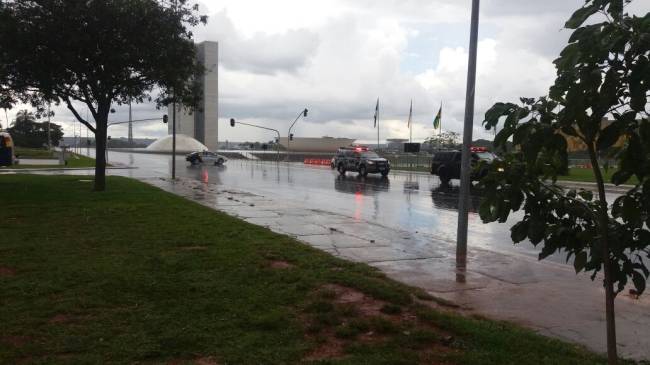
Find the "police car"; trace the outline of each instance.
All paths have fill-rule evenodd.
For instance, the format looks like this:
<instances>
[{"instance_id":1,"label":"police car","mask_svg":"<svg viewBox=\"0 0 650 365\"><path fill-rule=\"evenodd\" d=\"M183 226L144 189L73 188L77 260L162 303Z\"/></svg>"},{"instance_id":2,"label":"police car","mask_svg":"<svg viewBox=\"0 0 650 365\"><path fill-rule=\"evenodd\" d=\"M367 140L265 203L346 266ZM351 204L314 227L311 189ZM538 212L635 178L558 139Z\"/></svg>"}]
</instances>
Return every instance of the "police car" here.
<instances>
[{"instance_id":1,"label":"police car","mask_svg":"<svg viewBox=\"0 0 650 365\"><path fill-rule=\"evenodd\" d=\"M199 152L192 152L186 156L186 161L190 162L193 165L205 164L222 165L227 162L227 158L225 156L217 154L216 152L204 151Z\"/></svg>"},{"instance_id":2,"label":"police car","mask_svg":"<svg viewBox=\"0 0 650 365\"><path fill-rule=\"evenodd\" d=\"M461 160L462 152L458 150L449 150L445 151L437 151L433 154L430 172L433 175L437 175L442 183L446 184L452 179L460 179L461 165ZM495 155L483 147L470 147L471 156L470 159L472 168L471 181L479 180L488 174L488 166L498 159ZM480 168L478 167L481 162L483 163Z\"/></svg>"},{"instance_id":3,"label":"police car","mask_svg":"<svg viewBox=\"0 0 650 365\"><path fill-rule=\"evenodd\" d=\"M370 173L379 173L383 176L387 176L390 171L390 162L386 159L381 157L374 152L363 146L353 146L351 147L340 148L334 162L339 173L344 176L347 171L359 172L357 173L361 176L366 176Z\"/></svg>"}]
</instances>

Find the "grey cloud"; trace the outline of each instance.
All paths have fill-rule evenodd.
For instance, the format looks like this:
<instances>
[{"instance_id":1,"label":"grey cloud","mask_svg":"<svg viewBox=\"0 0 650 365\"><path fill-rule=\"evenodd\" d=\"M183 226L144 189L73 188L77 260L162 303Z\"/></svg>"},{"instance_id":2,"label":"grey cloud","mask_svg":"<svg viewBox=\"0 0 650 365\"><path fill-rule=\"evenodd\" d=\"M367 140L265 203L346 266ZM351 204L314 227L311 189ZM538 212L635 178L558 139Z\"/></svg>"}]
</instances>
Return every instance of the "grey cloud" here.
<instances>
[{"instance_id":1,"label":"grey cloud","mask_svg":"<svg viewBox=\"0 0 650 365\"><path fill-rule=\"evenodd\" d=\"M218 41L220 45L220 60L223 67L233 70L240 70L258 74L274 75L279 72L296 73L307 64L318 48L320 38L314 33L307 30L291 30L281 34L270 34L258 33L248 37L239 32L224 10L210 17L207 26L197 28L196 33L197 40L209 40Z\"/></svg>"}]
</instances>

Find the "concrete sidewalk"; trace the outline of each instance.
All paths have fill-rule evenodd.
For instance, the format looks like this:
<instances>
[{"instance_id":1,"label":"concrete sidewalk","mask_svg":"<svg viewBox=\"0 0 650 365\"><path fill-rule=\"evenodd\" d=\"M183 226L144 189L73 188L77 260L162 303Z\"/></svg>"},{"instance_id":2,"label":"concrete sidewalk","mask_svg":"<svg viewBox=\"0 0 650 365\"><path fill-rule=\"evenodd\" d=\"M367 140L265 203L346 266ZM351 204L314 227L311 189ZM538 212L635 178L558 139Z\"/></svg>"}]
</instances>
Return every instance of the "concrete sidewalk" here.
<instances>
[{"instance_id":1,"label":"concrete sidewalk","mask_svg":"<svg viewBox=\"0 0 650 365\"><path fill-rule=\"evenodd\" d=\"M596 352L602 353L606 350L604 304L604 292L599 278L593 283L586 274L576 275L570 266L538 261L525 256L472 248L470 243L468 267L465 272L457 272L455 262L455 244L430 235L397 230L350 217L290 203L275 201L272 196L263 196L232 188L186 179L174 181L157 178L143 180L153 185L255 224L267 227L276 232L289 235L312 246L342 258L374 266L396 280L425 289L433 295L458 305L458 310L522 324L543 334L581 344ZM616 302L618 339L620 356L633 359L650 359L650 299L646 296L637 300L621 293Z\"/></svg>"}]
</instances>

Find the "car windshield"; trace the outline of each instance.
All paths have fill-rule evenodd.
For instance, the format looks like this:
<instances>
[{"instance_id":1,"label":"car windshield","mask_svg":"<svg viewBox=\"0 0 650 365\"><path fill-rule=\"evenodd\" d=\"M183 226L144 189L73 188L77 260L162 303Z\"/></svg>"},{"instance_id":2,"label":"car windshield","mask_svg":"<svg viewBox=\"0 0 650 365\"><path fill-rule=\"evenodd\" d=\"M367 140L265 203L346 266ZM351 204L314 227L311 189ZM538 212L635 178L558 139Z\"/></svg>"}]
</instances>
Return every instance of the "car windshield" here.
<instances>
[{"instance_id":1,"label":"car windshield","mask_svg":"<svg viewBox=\"0 0 650 365\"><path fill-rule=\"evenodd\" d=\"M367 151L369 152L363 152L362 155L363 157L368 158L379 158L381 157L374 152Z\"/></svg>"},{"instance_id":2,"label":"car windshield","mask_svg":"<svg viewBox=\"0 0 650 365\"><path fill-rule=\"evenodd\" d=\"M490 162L491 162L495 159L495 155L489 152L479 152L474 154L481 160L484 160Z\"/></svg>"}]
</instances>

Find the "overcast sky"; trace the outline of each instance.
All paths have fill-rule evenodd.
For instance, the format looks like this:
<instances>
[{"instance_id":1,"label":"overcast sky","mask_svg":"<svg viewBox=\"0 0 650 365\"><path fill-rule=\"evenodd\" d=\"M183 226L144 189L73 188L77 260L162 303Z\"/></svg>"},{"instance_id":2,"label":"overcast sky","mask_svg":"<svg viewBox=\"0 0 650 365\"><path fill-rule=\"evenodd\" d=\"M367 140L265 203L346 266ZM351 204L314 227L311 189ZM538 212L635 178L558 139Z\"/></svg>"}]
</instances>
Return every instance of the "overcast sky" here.
<instances>
[{"instance_id":1,"label":"overcast sky","mask_svg":"<svg viewBox=\"0 0 650 365\"><path fill-rule=\"evenodd\" d=\"M432 121L442 102L442 129L461 132L464 107L471 0L228 0L212 1L204 0L200 5L201 12L209 15L208 25L195 29L196 41L218 41L220 45L220 140L270 140L274 135L243 127L231 128L227 122L231 118L279 129L283 134L301 109L309 108L309 117L297 123L295 136L314 137L327 136L356 138L363 142L376 141L377 131L372 127L376 98L380 99L380 138L408 138L407 120L410 100L413 99L413 140L420 141L432 134ZM553 60L564 46L570 33L562 28L569 16L585 0L482 0L474 137L492 138L481 127L482 115L496 101L516 101L520 96L533 97L545 94L554 79ZM135 126L134 137L160 137L168 132L161 122ZM156 117L164 114L152 105L134 105L134 119ZM644 14L650 11L650 1L636 0L629 8L631 13ZM74 120L66 109L58 108L56 122ZM129 117L123 107L111 119L125 121ZM115 137L126 136L126 128L115 129L108 132ZM66 135L72 135L72 123L65 123ZM17 107L7 115L12 120Z\"/></svg>"}]
</instances>

